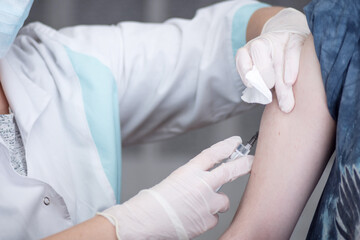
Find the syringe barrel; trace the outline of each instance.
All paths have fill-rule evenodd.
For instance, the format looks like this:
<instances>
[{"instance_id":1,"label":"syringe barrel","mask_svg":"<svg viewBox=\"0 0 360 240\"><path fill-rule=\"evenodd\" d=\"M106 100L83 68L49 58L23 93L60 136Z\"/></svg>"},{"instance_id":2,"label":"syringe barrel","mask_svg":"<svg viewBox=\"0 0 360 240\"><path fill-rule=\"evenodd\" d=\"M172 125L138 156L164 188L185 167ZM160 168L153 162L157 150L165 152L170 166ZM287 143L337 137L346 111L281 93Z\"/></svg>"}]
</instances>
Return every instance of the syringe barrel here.
<instances>
[{"instance_id":1,"label":"syringe barrel","mask_svg":"<svg viewBox=\"0 0 360 240\"><path fill-rule=\"evenodd\" d=\"M246 145L240 144L238 148L235 151L229 158L229 160L234 160L238 158L243 156L248 155L249 151L250 153L250 147L252 147L248 144Z\"/></svg>"},{"instance_id":2,"label":"syringe barrel","mask_svg":"<svg viewBox=\"0 0 360 240\"><path fill-rule=\"evenodd\" d=\"M239 145L235 151L227 160L227 161L231 161L236 159L240 157L248 155L252 147L255 143L258 137L258 131L249 141L246 145L242 144Z\"/></svg>"},{"instance_id":3,"label":"syringe barrel","mask_svg":"<svg viewBox=\"0 0 360 240\"><path fill-rule=\"evenodd\" d=\"M245 144L247 145L240 144L238 148L237 147L237 151L239 151L242 155L243 156L248 155L250 151L251 147L251 145L249 144Z\"/></svg>"}]
</instances>

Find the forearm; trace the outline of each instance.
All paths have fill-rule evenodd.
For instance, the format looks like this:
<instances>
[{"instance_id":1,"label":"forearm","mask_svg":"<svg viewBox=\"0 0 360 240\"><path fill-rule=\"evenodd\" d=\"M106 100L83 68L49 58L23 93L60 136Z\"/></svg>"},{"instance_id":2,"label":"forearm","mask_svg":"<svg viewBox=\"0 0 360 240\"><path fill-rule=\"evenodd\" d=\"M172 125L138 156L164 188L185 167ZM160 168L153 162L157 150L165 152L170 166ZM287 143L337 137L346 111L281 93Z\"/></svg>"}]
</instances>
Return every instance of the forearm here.
<instances>
[{"instance_id":1,"label":"forearm","mask_svg":"<svg viewBox=\"0 0 360 240\"><path fill-rule=\"evenodd\" d=\"M69 239L78 240L93 240L97 239L106 240L115 240L117 239L115 231L115 227L105 218L101 216L97 216L85 222L84 222L64 231L44 239L47 240L65 240Z\"/></svg>"},{"instance_id":2,"label":"forearm","mask_svg":"<svg viewBox=\"0 0 360 240\"><path fill-rule=\"evenodd\" d=\"M276 98L266 107L261 123L259 140L251 175L244 195L232 224L221 239L289 239L293 229L329 158L333 150L335 124L328 111L324 89L321 77L320 68L315 53L312 38L308 38L303 48L300 61L300 68L297 82L294 87L294 92L296 99L296 106L290 114L285 114L279 110Z\"/></svg>"}]
</instances>

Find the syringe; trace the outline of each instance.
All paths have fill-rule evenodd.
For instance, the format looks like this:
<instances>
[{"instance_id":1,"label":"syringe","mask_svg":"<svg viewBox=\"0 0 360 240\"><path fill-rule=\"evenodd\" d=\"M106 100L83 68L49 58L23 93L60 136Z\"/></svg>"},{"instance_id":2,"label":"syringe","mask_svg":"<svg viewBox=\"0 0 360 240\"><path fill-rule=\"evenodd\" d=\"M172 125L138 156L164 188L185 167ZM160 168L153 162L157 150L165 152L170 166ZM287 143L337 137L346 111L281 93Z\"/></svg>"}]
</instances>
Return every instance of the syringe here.
<instances>
[{"instance_id":1,"label":"syringe","mask_svg":"<svg viewBox=\"0 0 360 240\"><path fill-rule=\"evenodd\" d=\"M240 157L248 155L251 149L257 140L258 136L258 132L256 132L256 134L245 144L247 145L240 144L234 152L226 161L226 162L235 160L236 159Z\"/></svg>"},{"instance_id":2,"label":"syringe","mask_svg":"<svg viewBox=\"0 0 360 240\"><path fill-rule=\"evenodd\" d=\"M227 162L235 160L240 157L248 155L251 149L257 140L258 136L258 132L256 132L256 134L245 144L247 145L240 144L237 148L231 155L229 158L224 160L223 162ZM216 191L217 192L220 190L221 186L217 188Z\"/></svg>"}]
</instances>

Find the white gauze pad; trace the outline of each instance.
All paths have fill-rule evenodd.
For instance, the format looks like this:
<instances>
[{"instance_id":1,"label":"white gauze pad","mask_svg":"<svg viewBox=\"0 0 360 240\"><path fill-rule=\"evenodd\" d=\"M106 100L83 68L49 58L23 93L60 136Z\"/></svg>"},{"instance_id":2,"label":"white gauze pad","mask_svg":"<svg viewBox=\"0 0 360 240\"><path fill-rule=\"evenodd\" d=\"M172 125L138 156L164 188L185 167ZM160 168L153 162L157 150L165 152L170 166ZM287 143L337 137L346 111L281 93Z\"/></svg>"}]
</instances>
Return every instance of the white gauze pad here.
<instances>
[{"instance_id":1,"label":"white gauze pad","mask_svg":"<svg viewBox=\"0 0 360 240\"><path fill-rule=\"evenodd\" d=\"M258 70L254 65L252 69L245 76L248 81L252 86L253 87L247 88L245 89L242 94L242 100L249 103L253 103L268 104L272 102L272 94L268 87L267 87L260 74Z\"/></svg>"}]
</instances>

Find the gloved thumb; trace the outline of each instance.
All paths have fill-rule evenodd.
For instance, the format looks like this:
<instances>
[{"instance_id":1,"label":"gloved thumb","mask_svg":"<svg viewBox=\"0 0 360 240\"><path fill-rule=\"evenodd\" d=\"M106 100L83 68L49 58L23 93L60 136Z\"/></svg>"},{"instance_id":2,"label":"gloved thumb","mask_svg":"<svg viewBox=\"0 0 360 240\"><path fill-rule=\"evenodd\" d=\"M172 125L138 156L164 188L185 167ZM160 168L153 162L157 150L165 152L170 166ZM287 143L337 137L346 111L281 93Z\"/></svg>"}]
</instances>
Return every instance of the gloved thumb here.
<instances>
[{"instance_id":1,"label":"gloved thumb","mask_svg":"<svg viewBox=\"0 0 360 240\"><path fill-rule=\"evenodd\" d=\"M250 54L247 48L246 47L242 47L237 51L236 58L236 64L237 70L240 76L242 81L245 85L247 87L252 87L251 83L247 80L246 75L252 68L253 66L253 62L251 58Z\"/></svg>"},{"instance_id":2,"label":"gloved thumb","mask_svg":"<svg viewBox=\"0 0 360 240\"><path fill-rule=\"evenodd\" d=\"M234 181L235 179L248 173L251 171L252 163L253 165L254 156L248 155L247 156L241 157L233 161L221 164L220 166L216 168L211 171L211 179L209 182L210 186L215 190L220 188L223 184Z\"/></svg>"},{"instance_id":3,"label":"gloved thumb","mask_svg":"<svg viewBox=\"0 0 360 240\"><path fill-rule=\"evenodd\" d=\"M210 148L206 149L190 161L188 165L192 165L203 170L208 170L214 167L214 166L230 156L232 152L234 152L238 145L242 143L242 138L238 136L234 136L219 142L211 146Z\"/></svg>"}]
</instances>

